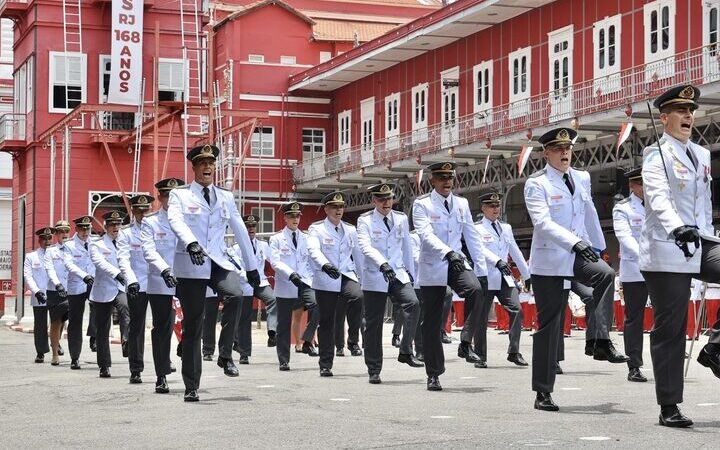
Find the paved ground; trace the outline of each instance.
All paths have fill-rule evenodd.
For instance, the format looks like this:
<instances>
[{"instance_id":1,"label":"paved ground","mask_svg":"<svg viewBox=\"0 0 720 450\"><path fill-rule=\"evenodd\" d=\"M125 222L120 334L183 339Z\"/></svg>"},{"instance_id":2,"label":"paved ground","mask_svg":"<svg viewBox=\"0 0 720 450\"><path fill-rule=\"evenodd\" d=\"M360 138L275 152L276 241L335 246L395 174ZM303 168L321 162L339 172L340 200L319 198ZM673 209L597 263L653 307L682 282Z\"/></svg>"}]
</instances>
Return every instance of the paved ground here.
<instances>
[{"instance_id":1,"label":"paved ground","mask_svg":"<svg viewBox=\"0 0 720 450\"><path fill-rule=\"evenodd\" d=\"M414 369L395 362L396 349L386 345L382 385L369 385L362 357L336 358L333 378L319 378L316 359L292 353L291 372L278 372L274 351L265 347L261 332L257 331L251 366L240 366L240 378L226 378L214 362L205 362L199 403L187 404L182 401L183 387L179 373L170 376L170 395L154 394L150 346L146 350L147 367L142 385L128 385L128 367L117 345L113 345L112 379L98 379L93 353L84 348L82 371L70 371L67 355L60 367L33 363L32 335L0 328L0 332L2 400L0 404L0 448L207 448L219 445L232 448L498 448L502 447L683 448L716 448L720 434L720 380L695 363L691 366L683 409L697 423L693 430L672 430L658 426L653 383L631 384L625 380L625 366L594 361L583 355L583 334L577 333L566 341L568 360L563 364L566 374L559 377L554 398L561 408L559 413L533 411L529 368L517 368L504 361L505 336L489 332L490 369L477 369L455 357L456 345L446 345L447 371L441 379L444 392L426 392L424 369ZM531 339L526 332L521 349L529 360Z\"/></svg>"}]
</instances>

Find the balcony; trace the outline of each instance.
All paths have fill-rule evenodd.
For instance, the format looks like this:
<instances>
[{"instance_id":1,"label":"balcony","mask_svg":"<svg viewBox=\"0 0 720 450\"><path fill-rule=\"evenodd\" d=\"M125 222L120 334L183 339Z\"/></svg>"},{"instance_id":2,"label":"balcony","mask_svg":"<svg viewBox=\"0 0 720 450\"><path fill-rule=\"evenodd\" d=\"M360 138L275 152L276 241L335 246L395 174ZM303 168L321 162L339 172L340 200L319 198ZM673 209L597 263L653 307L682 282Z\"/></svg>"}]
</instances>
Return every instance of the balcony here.
<instances>
[{"instance_id":1,"label":"balcony","mask_svg":"<svg viewBox=\"0 0 720 450\"><path fill-rule=\"evenodd\" d=\"M24 114L7 113L0 116L0 151L5 151L14 153L25 149L26 143L25 139L26 119Z\"/></svg>"},{"instance_id":2,"label":"balcony","mask_svg":"<svg viewBox=\"0 0 720 450\"><path fill-rule=\"evenodd\" d=\"M373 174L378 178L401 177L403 172L417 171L423 161L433 157L463 156L477 158L502 150L505 155L510 151L517 151L528 142L528 136L544 128L577 118L583 135L589 130L603 130L606 136L619 129L619 123L628 120L625 111L629 105L636 113L630 118L637 123L641 117L648 118L644 102L674 85L689 82L697 86L713 84L713 92L720 91L720 52L715 44L690 50L663 60L637 66L603 78L583 81L561 91L551 91L523 100L494 107L490 110L461 117L453 121L435 124L428 127L404 133L397 137L376 140L371 144L358 145L320 158L300 163L293 168L294 181L298 188L310 188L303 183L349 179L368 177ZM719 99L707 99L714 106Z\"/></svg>"},{"instance_id":3,"label":"balcony","mask_svg":"<svg viewBox=\"0 0 720 450\"><path fill-rule=\"evenodd\" d=\"M0 17L13 19L14 18L20 18L29 9L29 5L32 0L0 0Z\"/></svg>"}]
</instances>

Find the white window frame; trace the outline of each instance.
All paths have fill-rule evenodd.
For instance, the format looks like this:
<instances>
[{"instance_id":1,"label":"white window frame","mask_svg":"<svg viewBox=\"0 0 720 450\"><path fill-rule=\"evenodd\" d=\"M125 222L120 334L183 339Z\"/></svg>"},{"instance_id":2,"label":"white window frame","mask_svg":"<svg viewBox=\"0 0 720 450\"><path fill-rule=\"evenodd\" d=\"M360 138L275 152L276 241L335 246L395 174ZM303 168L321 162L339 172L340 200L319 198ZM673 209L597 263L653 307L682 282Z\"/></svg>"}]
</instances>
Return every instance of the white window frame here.
<instances>
[{"instance_id":1,"label":"white window frame","mask_svg":"<svg viewBox=\"0 0 720 450\"><path fill-rule=\"evenodd\" d=\"M559 120L566 117L572 113L573 109L572 93L573 85L573 61L574 39L574 25L569 25L560 29L548 33L548 83L549 101L551 105L551 120ZM560 79L555 80L555 65L558 62ZM556 51L556 46L561 46L567 43L567 48L560 48ZM554 86L557 80L559 87ZM565 67L568 73L563 72Z\"/></svg>"},{"instance_id":2,"label":"white window frame","mask_svg":"<svg viewBox=\"0 0 720 450\"><path fill-rule=\"evenodd\" d=\"M187 87L185 81L188 77L186 72L185 65L182 59L168 58L160 58L158 64L158 72L158 91L174 92L175 101L182 101L184 96L188 95L186 91ZM180 79L179 83L174 79L172 70L170 74L170 84L164 83L160 76L164 66L180 66L180 73L178 75Z\"/></svg>"},{"instance_id":3,"label":"white window frame","mask_svg":"<svg viewBox=\"0 0 720 450\"><path fill-rule=\"evenodd\" d=\"M411 120L412 140L413 144L426 141L428 137L427 129L428 123L428 104L429 100L428 96L429 90L429 83L421 83L411 88Z\"/></svg>"},{"instance_id":4,"label":"white window frame","mask_svg":"<svg viewBox=\"0 0 720 450\"><path fill-rule=\"evenodd\" d=\"M275 208L269 207L251 207L250 214L254 215L257 219L258 223L257 228L257 233L271 233L275 231Z\"/></svg>"},{"instance_id":5,"label":"white window frame","mask_svg":"<svg viewBox=\"0 0 720 450\"><path fill-rule=\"evenodd\" d=\"M321 128L306 127L301 129L301 137L303 157L303 161L305 161L305 156L307 151L305 149L305 145L310 145L311 149L309 152L310 159L315 159L324 156L326 151L326 136L325 129ZM306 131L312 132L311 136L313 139L316 137L315 132L321 132L320 137L322 137L322 143L311 142L307 144L304 140ZM319 150L316 148L319 147Z\"/></svg>"},{"instance_id":6,"label":"white window frame","mask_svg":"<svg viewBox=\"0 0 720 450\"><path fill-rule=\"evenodd\" d=\"M531 47L528 46L509 53L508 58L509 88L509 99L510 103L530 98L532 69L531 68ZM517 62L518 75L515 75L515 66ZM525 60L523 64L523 57Z\"/></svg>"},{"instance_id":7,"label":"white window frame","mask_svg":"<svg viewBox=\"0 0 720 450\"><path fill-rule=\"evenodd\" d=\"M621 69L621 55L622 47L621 43L622 29L622 14L618 14L596 22L593 26L593 77L595 81L594 92L608 93L618 91L621 87L619 74ZM614 55L614 63L610 64L610 54ZM615 43L610 46L610 38L612 34Z\"/></svg>"},{"instance_id":8,"label":"white window frame","mask_svg":"<svg viewBox=\"0 0 720 450\"><path fill-rule=\"evenodd\" d=\"M331 59L332 57L332 52L326 51L320 51L319 54L319 62L322 63L327 61Z\"/></svg>"},{"instance_id":9,"label":"white window frame","mask_svg":"<svg viewBox=\"0 0 720 450\"><path fill-rule=\"evenodd\" d=\"M478 64L473 67L473 100L474 126L478 127L489 123L491 112L493 105L493 82L493 60L487 60Z\"/></svg>"},{"instance_id":10,"label":"white window frame","mask_svg":"<svg viewBox=\"0 0 720 450\"><path fill-rule=\"evenodd\" d=\"M66 86L65 80L65 73L59 74L56 62L56 58L63 58L67 56L71 58L79 58L79 62L80 66L79 71L80 80L79 80L81 92L80 104L87 103L87 55L83 53L67 52L69 53L61 52L51 51L49 52L48 101L48 111L51 113L67 113L74 108L62 108L53 106L54 86L59 85Z\"/></svg>"},{"instance_id":11,"label":"white window frame","mask_svg":"<svg viewBox=\"0 0 720 450\"><path fill-rule=\"evenodd\" d=\"M297 61L296 56L286 55L281 55L280 58L280 64L285 65L296 65Z\"/></svg>"},{"instance_id":12,"label":"white window frame","mask_svg":"<svg viewBox=\"0 0 720 450\"><path fill-rule=\"evenodd\" d=\"M676 10L676 0L657 0L653 2L645 4L643 8L644 16L644 31L643 36L645 44L645 63L649 63L653 62L674 56L675 52ZM663 10L667 7L668 15L668 44L666 48L663 48L662 30L663 28ZM657 30L653 31L651 26L653 13L657 14ZM653 33L656 33L656 49L653 53L651 40Z\"/></svg>"},{"instance_id":13,"label":"white window frame","mask_svg":"<svg viewBox=\"0 0 720 450\"><path fill-rule=\"evenodd\" d=\"M703 12L703 78L705 83L716 81L720 78L720 63L717 56L720 52L720 0L705 0L702 2ZM712 28L714 24L714 31Z\"/></svg>"},{"instance_id":14,"label":"white window frame","mask_svg":"<svg viewBox=\"0 0 720 450\"><path fill-rule=\"evenodd\" d=\"M261 64L265 62L265 58L264 55L260 54L249 54L248 57L248 63L254 63Z\"/></svg>"},{"instance_id":15,"label":"white window frame","mask_svg":"<svg viewBox=\"0 0 720 450\"><path fill-rule=\"evenodd\" d=\"M338 113L338 148L340 151L345 150L349 150L351 146L351 130L352 110L346 110Z\"/></svg>"},{"instance_id":16,"label":"white window frame","mask_svg":"<svg viewBox=\"0 0 720 450\"><path fill-rule=\"evenodd\" d=\"M394 93L385 97L385 118L384 122L385 128L385 139L396 138L400 135L400 105L401 97L400 93ZM398 143L397 139L393 139L393 148L396 148ZM391 146L390 141L387 141L387 147Z\"/></svg>"},{"instance_id":17,"label":"white window frame","mask_svg":"<svg viewBox=\"0 0 720 450\"><path fill-rule=\"evenodd\" d=\"M274 150L275 136L274 127L270 126L257 126L253 132L251 138L251 157L274 157Z\"/></svg>"}]
</instances>

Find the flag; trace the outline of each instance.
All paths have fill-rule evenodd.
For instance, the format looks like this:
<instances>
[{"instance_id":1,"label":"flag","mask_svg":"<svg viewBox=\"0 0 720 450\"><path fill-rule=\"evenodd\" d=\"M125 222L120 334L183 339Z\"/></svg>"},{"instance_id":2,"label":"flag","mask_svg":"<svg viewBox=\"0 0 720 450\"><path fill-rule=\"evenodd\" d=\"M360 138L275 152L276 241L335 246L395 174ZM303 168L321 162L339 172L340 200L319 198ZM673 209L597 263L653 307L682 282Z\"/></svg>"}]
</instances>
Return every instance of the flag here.
<instances>
[{"instance_id":1,"label":"flag","mask_svg":"<svg viewBox=\"0 0 720 450\"><path fill-rule=\"evenodd\" d=\"M619 159L619 153L621 145L627 140L633 128L633 122L628 122L623 124L622 123L620 130L618 134L617 148L616 152Z\"/></svg>"},{"instance_id":2,"label":"flag","mask_svg":"<svg viewBox=\"0 0 720 450\"><path fill-rule=\"evenodd\" d=\"M518 174L522 173L526 165L533 148L532 146L523 146L519 155L518 162Z\"/></svg>"},{"instance_id":3,"label":"flag","mask_svg":"<svg viewBox=\"0 0 720 450\"><path fill-rule=\"evenodd\" d=\"M482 182L480 183L484 184L486 181L487 172L490 159L490 154L488 154L485 162L483 175Z\"/></svg>"}]
</instances>

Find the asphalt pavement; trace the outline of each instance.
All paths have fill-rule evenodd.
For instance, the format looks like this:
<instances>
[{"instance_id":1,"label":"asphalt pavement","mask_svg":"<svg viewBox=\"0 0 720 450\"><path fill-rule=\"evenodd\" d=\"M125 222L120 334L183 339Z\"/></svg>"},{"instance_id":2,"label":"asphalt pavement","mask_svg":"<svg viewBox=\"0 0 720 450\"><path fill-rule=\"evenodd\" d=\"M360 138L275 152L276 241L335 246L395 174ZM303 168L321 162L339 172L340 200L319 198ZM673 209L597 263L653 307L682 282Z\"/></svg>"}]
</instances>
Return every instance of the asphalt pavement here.
<instances>
[{"instance_id":1,"label":"asphalt pavement","mask_svg":"<svg viewBox=\"0 0 720 450\"><path fill-rule=\"evenodd\" d=\"M695 428L686 430L670 429L659 426L646 334L645 373L651 381L642 384L626 382L626 365L595 361L583 355L584 333L577 332L565 341L567 360L562 364L565 374L558 376L554 398L561 412L541 412L533 409L534 394L530 389L530 368L519 368L506 361L507 337L489 329L489 369L477 369L457 357L457 344L444 345L447 371L441 378L443 392L427 392L424 370L397 363L397 350L390 345L390 328L386 326L382 385L369 385L363 357L336 357L332 378L319 378L317 358L292 352L290 372L278 372L275 350L267 347L264 332L255 329L251 365L241 366L239 378L227 378L215 362L204 362L199 403L184 403L179 357L172 355L179 372L168 376L171 394L154 394L154 377L148 331L143 384L129 385L127 360L121 357L120 345L112 345L112 379L100 379L86 339L81 360L82 371L70 371L67 353L58 367L34 362L33 335L0 328L0 387L0 448L113 448L136 449L235 448L349 449L394 448L431 449L533 447L576 448L671 448L675 449L716 448L720 438L720 381L693 360L686 384L683 412L695 421ZM521 352L530 360L532 337L524 331L521 343ZM616 343L622 343L622 336L612 335ZM695 353L705 341L703 337L695 347Z\"/></svg>"}]
</instances>

